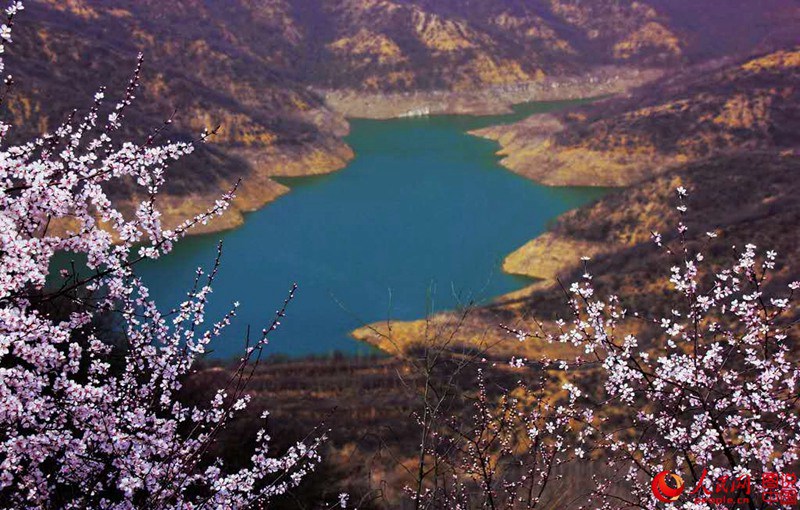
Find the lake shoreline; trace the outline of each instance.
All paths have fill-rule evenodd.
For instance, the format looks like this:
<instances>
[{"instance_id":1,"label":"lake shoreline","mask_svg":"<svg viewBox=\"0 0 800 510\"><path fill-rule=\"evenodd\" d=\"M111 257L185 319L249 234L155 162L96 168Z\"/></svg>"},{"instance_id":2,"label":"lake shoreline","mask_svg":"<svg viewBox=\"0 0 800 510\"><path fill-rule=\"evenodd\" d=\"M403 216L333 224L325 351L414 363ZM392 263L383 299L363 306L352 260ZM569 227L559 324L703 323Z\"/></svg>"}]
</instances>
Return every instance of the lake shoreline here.
<instances>
[{"instance_id":1,"label":"lake shoreline","mask_svg":"<svg viewBox=\"0 0 800 510\"><path fill-rule=\"evenodd\" d=\"M263 230L265 223L262 217L246 218L245 215L254 213L273 201L277 198L285 195L295 187L291 182L287 182L284 178L307 177L318 175L330 174L351 166L355 160L361 161L359 168L365 165L364 157L368 160L375 158L378 145L378 141L371 141L364 145L364 139L355 144L355 139L351 138L355 129L356 123L376 123L364 131L362 126L358 136L360 140L366 133L373 133L377 128L379 132L385 132L384 138L394 143L390 145L404 145L403 140L412 140L404 135L392 134L398 128L393 124L383 123L392 119L348 119L348 137L341 138L338 147L347 147L347 153L340 153L338 158L329 158L326 153L319 151L303 161L294 161L291 168L286 168L277 175L268 175L264 172L251 172L251 175L256 174L264 180L244 187L244 193L239 192L232 211L201 229L194 230L191 235L206 244L211 241L199 234L205 235L227 231L238 231L237 236L252 236L253 229L259 231L259 235L265 235ZM584 99L584 94L577 98L571 96L569 101L533 101L528 103L531 107L526 106L525 104L508 106L509 111L492 118L486 115L456 115L443 113L439 115L426 115L424 119L396 119L400 122L401 129L400 133L414 125L427 126L423 129L434 128L442 124L449 126L446 132L459 133L467 139L474 137L474 130L494 126L514 123L535 116L547 116L548 112L576 105L583 101L589 101L593 99ZM507 198L516 196L515 192L511 192L512 187L502 194L511 203L515 203L516 214L508 217L517 217L521 214L534 214L534 217L547 218L549 214L558 215L579 206L581 202L569 202L572 198L567 199L564 195L577 196L585 196L589 191L581 191L577 189L573 191L566 191L566 188L562 189L555 188L551 191L545 186L549 190L543 191L545 195L527 206L527 198L520 200L516 198ZM537 237L546 232L545 224L537 224L538 219L532 222L518 223L515 234L510 237L504 233L498 232L483 241L490 243L485 246L493 246L494 256L498 256L501 263L496 266L496 280L500 274L506 275L500 281L516 274L531 275L525 271L517 271L509 270L508 263L509 258L531 239L526 234L520 235L520 228L526 231L530 231L530 235ZM356 326L366 324L375 324L373 319L377 318L375 313L370 312L363 322L352 325L340 333L363 347L353 349L357 350L364 348L376 348L381 352L391 355L397 355L399 352L390 352L386 345L371 339L369 334L365 335L364 327L351 329ZM512 285L508 282L500 284L493 291L484 289L480 292L486 292L486 305L511 295L527 292L532 284L519 283ZM499 163L495 143L485 140L482 144L483 149L471 149L467 153L477 150L478 154L485 154L478 159L484 159L487 163L491 160L490 165L500 171L497 176L502 174L513 175L515 172L507 172ZM421 317L416 312L410 314L408 310L399 316L406 319L393 324L396 332L405 331L411 332L417 330L421 322L413 320L413 317ZM550 203L541 201L544 196L550 197L558 203L562 203L560 210L540 216L541 211L537 213L539 205L534 204ZM186 215L185 207L188 201L184 200L178 203L176 207L167 210L165 216L168 222L173 218L185 219ZM451 173L439 186L444 186L444 190L451 186L461 186L460 173ZM411 175L403 172L396 175L401 181L386 189L396 190L404 187L401 182L415 179ZM279 210L296 207L295 200L290 200L286 202L280 201L283 205ZM442 310L452 310L457 308L457 303L441 303ZM268 186L271 191L267 196L258 193L261 185ZM315 219L314 223L331 221L327 215L315 216L319 221ZM295 250L299 249L303 252L313 249L304 244L296 246ZM377 169L373 168L361 168L360 172L368 172L363 175L370 175ZM464 156L463 149L455 149L457 161ZM450 230L453 224L451 219L446 221L448 226L441 225L438 233L443 228ZM587 96L597 96L598 89L585 92ZM326 268L329 262L319 262L314 267ZM392 227L390 223L385 229L394 232L401 232ZM199 201L189 200L188 205L196 207ZM534 182L533 180L518 176L521 182ZM446 281L451 281L446 271L441 277ZM295 356L294 352L297 347L290 347L288 352L292 352L291 357ZM473 277L477 274L475 268L468 271ZM400 149L401 151L388 154L406 154L405 149ZM483 222L479 221L473 224L473 228L477 228ZM465 253L476 253L472 245L472 249L465 251ZM466 161L476 161L474 157L467 157ZM337 196L336 203L341 203L341 196ZM313 351L298 352L301 356ZM370 270L364 269L365 274L373 274ZM336 344L335 335L330 339L334 342L330 345ZM338 348L332 347L328 353L332 353ZM600 88L599 92L608 92L607 89ZM261 166L258 170L265 170L267 166ZM437 272L431 272L430 275L441 275ZM289 212L285 211L279 214L284 216ZM427 135L418 140L427 140ZM270 238L277 239L274 233ZM306 196L306 190L303 194L297 196ZM533 286L542 285L533 282ZM295 197L295 193L291 193L291 197ZM452 147L462 147L460 144ZM168 202L172 197L166 197ZM484 264L479 267L489 267ZM280 177L280 179L273 179L273 177ZM567 202L573 205L566 206ZM315 250L322 253L326 251ZM225 354L220 353L224 359ZM400 148L395 147L395 152ZM533 209L528 208L533 204ZM278 224L283 224L279 219ZM456 163L457 167L462 163ZM520 185L514 185L517 189ZM523 199L523 195L517 198ZM353 204L359 204L358 200ZM488 203L494 203L491 199ZM183 259L185 255L178 257ZM261 284L259 288L265 288ZM388 288L393 289L392 284ZM513 228L509 233L514 232ZM420 267L425 266L424 262ZM439 154L438 150L434 154ZM311 169L317 171L307 171ZM305 278L315 278L313 276ZM495 240L490 241L491 237ZM422 269L423 273L427 270ZM339 182L338 178L335 182Z\"/></svg>"},{"instance_id":2,"label":"lake shoreline","mask_svg":"<svg viewBox=\"0 0 800 510\"><path fill-rule=\"evenodd\" d=\"M171 254L142 268L141 275L157 303L178 303L185 295L173 282L191 279L194 273L187 268L205 267L213 259L218 239L225 241L225 255L208 314L213 317L227 312L227 303L242 301L237 313L242 324L259 325L270 312L269 304L284 299L283 291L294 282L300 283L300 297L290 310L300 321L286 320L269 351L297 356L313 353L372 351L368 345L352 340L351 330L386 317L413 319L424 315L429 305L442 310L457 309L464 302L489 303L496 297L524 288L529 281L501 271L502 260L512 251L546 229L547 223L562 213L594 200L603 191L590 188L549 188L504 170L497 164L496 143L468 135L469 130L581 105L586 101L558 101L516 106L512 114L492 117L452 116L390 120L353 120L346 142L358 155L343 172L312 178L278 181L293 191L264 209L248 214L239 228L216 235L192 236L177 244ZM229 342L220 342L213 357L228 358L240 340L232 329Z\"/></svg>"},{"instance_id":3,"label":"lake shoreline","mask_svg":"<svg viewBox=\"0 0 800 510\"><path fill-rule=\"evenodd\" d=\"M486 87L478 89L457 91L441 90L394 93L372 93L354 90L319 90L329 107L349 119L357 118L379 120L432 115L471 115L480 116L511 114L513 106L524 103L574 100L625 93L634 88L657 79L664 74L661 69L641 69L610 67L603 67L582 75L547 78L542 80Z\"/></svg>"},{"instance_id":4,"label":"lake shoreline","mask_svg":"<svg viewBox=\"0 0 800 510\"><path fill-rule=\"evenodd\" d=\"M422 116L456 115L485 116L511 114L514 106L527 103L580 100L588 98L625 93L661 76L663 71L656 69L637 69L606 67L581 76L561 77L532 82L463 91L435 91L400 94L375 94L353 91L320 91L330 108L346 118L348 133L351 119L388 120L415 116L415 111ZM316 148L290 158L281 156L266 157L258 154L242 154L244 160L251 162L251 173L241 184L231 208L223 215L190 231L187 235L201 235L219 233L241 227L246 220L245 215L257 211L290 192L290 188L272 177L302 177L330 174L346 168L357 155L344 140L344 134L335 147ZM220 189L219 195L161 196L164 223L169 226L174 226L202 211L216 200L225 190Z\"/></svg>"}]
</instances>

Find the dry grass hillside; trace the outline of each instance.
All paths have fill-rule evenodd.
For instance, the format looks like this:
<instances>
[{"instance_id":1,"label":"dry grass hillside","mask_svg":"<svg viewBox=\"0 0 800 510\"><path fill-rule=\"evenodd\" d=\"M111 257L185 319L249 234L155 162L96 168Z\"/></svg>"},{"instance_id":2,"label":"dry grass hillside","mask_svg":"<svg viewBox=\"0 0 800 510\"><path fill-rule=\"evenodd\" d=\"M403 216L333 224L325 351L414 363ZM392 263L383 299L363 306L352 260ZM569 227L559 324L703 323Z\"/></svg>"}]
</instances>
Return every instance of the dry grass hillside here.
<instances>
[{"instance_id":1,"label":"dry grass hillside","mask_svg":"<svg viewBox=\"0 0 800 510\"><path fill-rule=\"evenodd\" d=\"M748 52L789 38L800 19L800 10L792 0L772 0L746 4L714 3L717 16L700 26L694 22L707 11L694 2L653 0L613 2L561 0L512 1L479 0L466 5L454 0L267 0L256 2L240 0L179 1L133 0L32 0L17 20L13 44L8 46L8 68L17 80L4 113L18 127L13 133L19 140L42 132L61 122L73 108L86 109L95 91L105 84L110 99L121 93L140 50L147 58L139 101L127 116L128 136L141 137L176 112L169 138L191 138L204 128L221 126L216 138L197 154L171 169L163 203L168 223L200 210L241 177L245 179L235 209L213 228L231 227L242 221L241 212L254 209L288 190L270 177L328 172L344 166L353 153L341 139L348 129L344 118L326 105L322 91L340 90L355 94L446 90L466 94L489 87L534 86L533 92L513 95L512 102L547 96L537 89L559 85L560 77L587 77L597 67L625 68L635 84L647 78L634 73L653 67L672 67L732 53ZM593 90L591 80L579 82L566 95L618 92L628 86L605 82ZM123 184L112 191L121 200L131 199L131 189ZM703 35L710 31L717 35L711 40Z\"/></svg>"},{"instance_id":2,"label":"dry grass hillside","mask_svg":"<svg viewBox=\"0 0 800 510\"><path fill-rule=\"evenodd\" d=\"M533 116L514 125L481 130L476 134L498 140L502 147L503 164L514 171L550 185L586 185L619 186L632 184L674 166L733 151L763 149L790 150L797 147L797 121L800 117L800 48L793 47L721 66L715 69L682 73L654 84L643 87L628 98L612 100L557 116Z\"/></svg>"},{"instance_id":3,"label":"dry grass hillside","mask_svg":"<svg viewBox=\"0 0 800 510\"><path fill-rule=\"evenodd\" d=\"M371 90L468 89L482 86L537 81L554 76L585 73L587 69L603 65L646 67L690 63L733 53L747 52L782 41L791 41L790 32L800 24L800 10L796 4L781 0L754 3L714 1L712 5L684 0L671 1L655 0L614 2L562 0L538 0L523 2L507 0L478 0L466 3L456 0L346 0L342 2L294 0L297 24L314 27L305 31L307 52L319 54L308 68L309 80L327 88ZM712 40L705 36L711 30L716 35Z\"/></svg>"},{"instance_id":4,"label":"dry grass hillside","mask_svg":"<svg viewBox=\"0 0 800 510\"><path fill-rule=\"evenodd\" d=\"M328 439L323 448L323 463L298 488L278 500L269 502L271 509L331 508L342 491L350 495L349 507L364 509L411 509L416 508L405 487L414 486L421 429L416 418L423 408L421 396L425 380L448 393L439 410L448 422L452 416L465 416L473 407L478 368L490 383L489 392L494 396L503 388L516 384L522 371L509 369L506 363L477 363L465 365L458 359L444 356L429 378L423 376L415 362L423 353L418 352L402 358L351 358L313 359L262 363L256 370L250 385L253 400L247 411L224 432L214 446L214 454L221 456L228 467L247 464L256 432L264 423L259 417L263 409L270 409L268 428L275 452L281 451L308 434L327 433ZM566 508L589 489L588 481L595 467L574 463L557 469L564 478L554 479L542 497L540 507L547 510ZM184 388L185 399L192 402L204 402L213 397L213 390L229 377L228 367L222 365L199 370ZM555 373L548 381L560 386L559 376Z\"/></svg>"},{"instance_id":5,"label":"dry grass hillside","mask_svg":"<svg viewBox=\"0 0 800 510\"><path fill-rule=\"evenodd\" d=\"M343 166L353 153L340 139L348 128L343 118L327 109L319 97L269 69L269 62L228 39L230 29L219 25L192 3L53 1L29 2L15 24L13 44L8 45L7 68L14 75L15 85L4 108L14 127L12 134L18 141L55 127L75 108L86 112L96 91L105 85L109 102L121 96L134 69L137 52L143 52L146 59L139 96L126 115L126 136L140 140L174 114L174 124L163 138L194 139L204 129L220 128L216 136L197 153L168 170L166 194L162 201L168 223L203 209L240 178L244 179L235 210L214 227L232 226L241 221L241 211L254 209L285 192L286 188L269 178L274 175L298 175L331 171ZM131 189L120 183L111 191L122 200L131 197Z\"/></svg>"}]
</instances>

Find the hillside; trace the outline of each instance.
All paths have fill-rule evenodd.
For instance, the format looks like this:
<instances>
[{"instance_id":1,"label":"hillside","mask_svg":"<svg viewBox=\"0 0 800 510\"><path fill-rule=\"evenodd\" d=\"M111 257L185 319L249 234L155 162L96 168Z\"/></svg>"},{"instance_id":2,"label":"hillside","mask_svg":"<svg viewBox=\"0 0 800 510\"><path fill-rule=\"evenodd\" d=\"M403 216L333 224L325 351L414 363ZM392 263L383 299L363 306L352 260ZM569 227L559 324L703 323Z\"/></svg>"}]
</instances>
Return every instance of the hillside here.
<instances>
[{"instance_id":1,"label":"hillside","mask_svg":"<svg viewBox=\"0 0 800 510\"><path fill-rule=\"evenodd\" d=\"M30 2L15 24L14 43L8 46L7 69L14 74L15 84L7 104L7 113L16 129L11 132L17 141L38 134L62 122L74 107L86 112L97 89L106 85L109 100L120 97L134 69L137 52L142 50L146 59L140 93L126 120L127 136L140 140L174 113L174 126L164 137L183 139L194 138L205 128L221 127L211 144L168 170L166 196L161 199L169 223L203 209L240 178L245 178L234 210L213 227L224 228L241 223L240 210L253 210L287 190L268 177L275 175L298 175L331 171L342 167L353 154L340 138L348 128L343 118L327 109L318 97L301 86L269 70L266 62L245 49L225 42L226 28L214 25L188 3L169 5L157 2L102 2ZM123 183L111 192L125 200L132 193ZM197 27L197 34L178 34L171 27Z\"/></svg>"},{"instance_id":2,"label":"hillside","mask_svg":"<svg viewBox=\"0 0 800 510\"><path fill-rule=\"evenodd\" d=\"M645 67L685 63L742 52L779 41L791 41L791 31L800 21L800 10L795 3L784 0L761 2L694 2L686 0L615 1L535 0L523 2L508 0L349 0L336 2L321 0L290 0L282 2L294 15L293 20L304 46L303 54L308 60L298 70L298 77L326 88L372 90L467 89L481 86L536 81L551 76L585 73L589 68L605 65Z\"/></svg>"},{"instance_id":3,"label":"hillside","mask_svg":"<svg viewBox=\"0 0 800 510\"><path fill-rule=\"evenodd\" d=\"M539 100L558 100L619 93L658 77L657 69L671 69L733 54L743 54L791 42L800 25L800 6L783 0L764 2L623 1L619 2L556 0L513 1L509 0L475 0L466 4L456 0L369 1L349 0L345 2L305 2L298 24L307 19L318 20L305 42L308 55L315 55L313 62L303 62L300 78L323 90L330 105L352 117L386 118L423 112L484 114L505 112L511 103Z\"/></svg>"},{"instance_id":4,"label":"hillside","mask_svg":"<svg viewBox=\"0 0 800 510\"><path fill-rule=\"evenodd\" d=\"M619 186L628 185L663 171L669 167L732 151L760 149L790 150L797 147L796 133L800 116L800 49L794 47L700 71L696 69L642 88L629 98L613 100L558 116L533 116L514 125L481 130L475 134L498 140L501 145L502 165L545 184Z\"/></svg>"},{"instance_id":5,"label":"hillside","mask_svg":"<svg viewBox=\"0 0 800 510\"><path fill-rule=\"evenodd\" d=\"M242 221L241 212L257 208L288 190L269 177L328 172L343 167L353 154L341 139L348 127L341 114L392 117L433 102L443 112L487 113L505 111L510 103L541 99L558 99L620 92L654 78L662 69L775 44L790 37L800 18L800 10L792 0L772 0L756 3L714 2L715 18L691 1L619 1L609 8L605 2L481 0L471 2L419 0L224 0L160 2L153 0L33 0L17 21L7 66L17 81L6 107L18 140L54 127L74 108L87 108L96 89L105 84L110 98L121 93L140 50L146 55L142 95L127 116L129 135L141 137L175 113L170 138L190 138L206 127L221 126L217 137L197 154L171 169L163 205L168 223L202 209L240 177L245 178L234 210L212 228L233 227ZM123 185L111 191L122 201L130 198L131 190Z\"/></svg>"}]
</instances>

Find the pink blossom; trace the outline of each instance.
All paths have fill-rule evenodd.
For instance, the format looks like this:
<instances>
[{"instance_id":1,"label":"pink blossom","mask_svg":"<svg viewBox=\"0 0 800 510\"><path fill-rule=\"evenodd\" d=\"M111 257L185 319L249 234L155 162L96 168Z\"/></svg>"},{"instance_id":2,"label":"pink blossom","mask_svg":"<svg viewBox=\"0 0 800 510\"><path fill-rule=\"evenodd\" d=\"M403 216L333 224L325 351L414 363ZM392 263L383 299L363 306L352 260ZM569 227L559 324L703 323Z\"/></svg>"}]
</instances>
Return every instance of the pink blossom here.
<instances>
[{"instance_id":1,"label":"pink blossom","mask_svg":"<svg viewBox=\"0 0 800 510\"><path fill-rule=\"evenodd\" d=\"M250 401L242 382L267 342L266 334L254 340L227 384L206 406L186 406L176 398L183 382L211 341L230 325L234 310L210 324L204 313L222 251L207 276L200 272L187 298L172 314L162 312L134 271L139 260L160 258L193 227L225 211L234 195L232 189L205 212L168 231L163 228L156 204L166 165L191 153L198 142L116 142L115 137L139 84L141 57L123 98L113 106L105 124L99 121L106 93L96 93L93 106L82 119L61 125L52 133L18 146L0 148L0 430L0 500L9 508L236 508L262 503L297 485L319 461L318 448L323 437L310 436L279 457L268 453L269 438L262 430L249 468L229 471L220 460L207 459L205 452L232 417L247 407ZM110 312L119 317L126 347L114 369L109 355L113 347L95 335L92 320ZM118 210L103 190L105 183L124 178L139 185L144 199L130 216ZM61 271L55 291L46 287L52 257L61 251L85 256L88 271ZM43 312L44 305L57 299L74 304L75 311L57 320ZM6 10L8 20L0 29L0 38L8 43L14 16L24 7L15 1ZM68 217L74 226L63 235L53 234L47 226ZM276 329L282 310L267 330ZM2 124L0 131L4 138L10 127Z\"/></svg>"}]
</instances>

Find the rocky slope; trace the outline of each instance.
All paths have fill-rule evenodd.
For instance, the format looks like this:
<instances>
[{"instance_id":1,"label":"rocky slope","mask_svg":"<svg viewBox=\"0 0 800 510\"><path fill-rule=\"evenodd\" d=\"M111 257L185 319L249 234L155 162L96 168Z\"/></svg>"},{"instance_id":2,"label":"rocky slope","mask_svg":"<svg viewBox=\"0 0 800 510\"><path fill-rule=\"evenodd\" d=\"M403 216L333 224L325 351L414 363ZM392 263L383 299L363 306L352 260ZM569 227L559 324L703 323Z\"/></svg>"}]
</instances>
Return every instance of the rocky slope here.
<instances>
[{"instance_id":1,"label":"rocky slope","mask_svg":"<svg viewBox=\"0 0 800 510\"><path fill-rule=\"evenodd\" d=\"M475 0L465 3L459 0L294 0L295 19L314 60L303 66L308 79L326 88L372 90L468 89L480 86L539 81L547 77L576 74L601 65L657 66L698 61L726 54L750 51L757 46L790 39L791 29L799 27L800 9L790 1L743 2L672 0L617 1L535 0L523 2L511 0Z\"/></svg>"},{"instance_id":2,"label":"rocky slope","mask_svg":"<svg viewBox=\"0 0 800 510\"><path fill-rule=\"evenodd\" d=\"M800 46L785 49L709 69L678 74L656 84L644 87L628 98L612 101L560 115L533 116L514 125L480 130L476 134L498 140L502 147L503 164L514 171L550 185L591 185L614 186L629 185L672 166L731 151L759 149L789 150L798 146L796 132L800 115Z\"/></svg>"},{"instance_id":3,"label":"rocky slope","mask_svg":"<svg viewBox=\"0 0 800 510\"><path fill-rule=\"evenodd\" d=\"M288 190L269 177L321 173L342 168L353 154L341 138L347 131L346 120L326 107L321 98L301 85L270 69L270 62L231 37L232 28L216 22L199 2L49 1L29 2L15 24L13 44L8 45L7 68L13 74L16 82L5 108L18 140L46 131L64 120L74 107L86 112L96 91L105 85L109 102L121 96L134 69L136 55L141 50L146 57L139 96L126 115L126 136L140 140L174 114L174 123L163 138L194 139L204 129L219 126L218 134L195 154L168 169L166 193L161 200L169 224L202 210L240 178L244 179L233 211L212 225L215 230L241 223L241 212L257 208ZM111 193L123 202L130 199L134 189L120 182Z\"/></svg>"},{"instance_id":4,"label":"rocky slope","mask_svg":"<svg viewBox=\"0 0 800 510\"><path fill-rule=\"evenodd\" d=\"M341 140L348 127L341 114L388 117L421 111L475 113L502 112L512 103L535 99L557 99L619 92L653 78L663 69L776 44L796 35L800 10L793 0L750 2L669 0L621 0L616 2L564 0L474 0L466 4L457 0L177 0L31 0L18 20L8 60L17 82L6 108L20 139L57 125L74 107L86 106L100 85L108 86L108 97L122 92L137 52L143 51L147 58L140 99L128 115L129 135L141 137L176 111L175 123L167 136L187 139L206 127L222 126L212 143L171 170L165 204L168 222L201 209L240 177L245 178L234 211L213 227L224 228L241 223L241 211L255 209L287 190L269 177L327 172L342 167L353 154ZM131 199L131 189L123 185L112 191L121 200Z\"/></svg>"}]
</instances>

